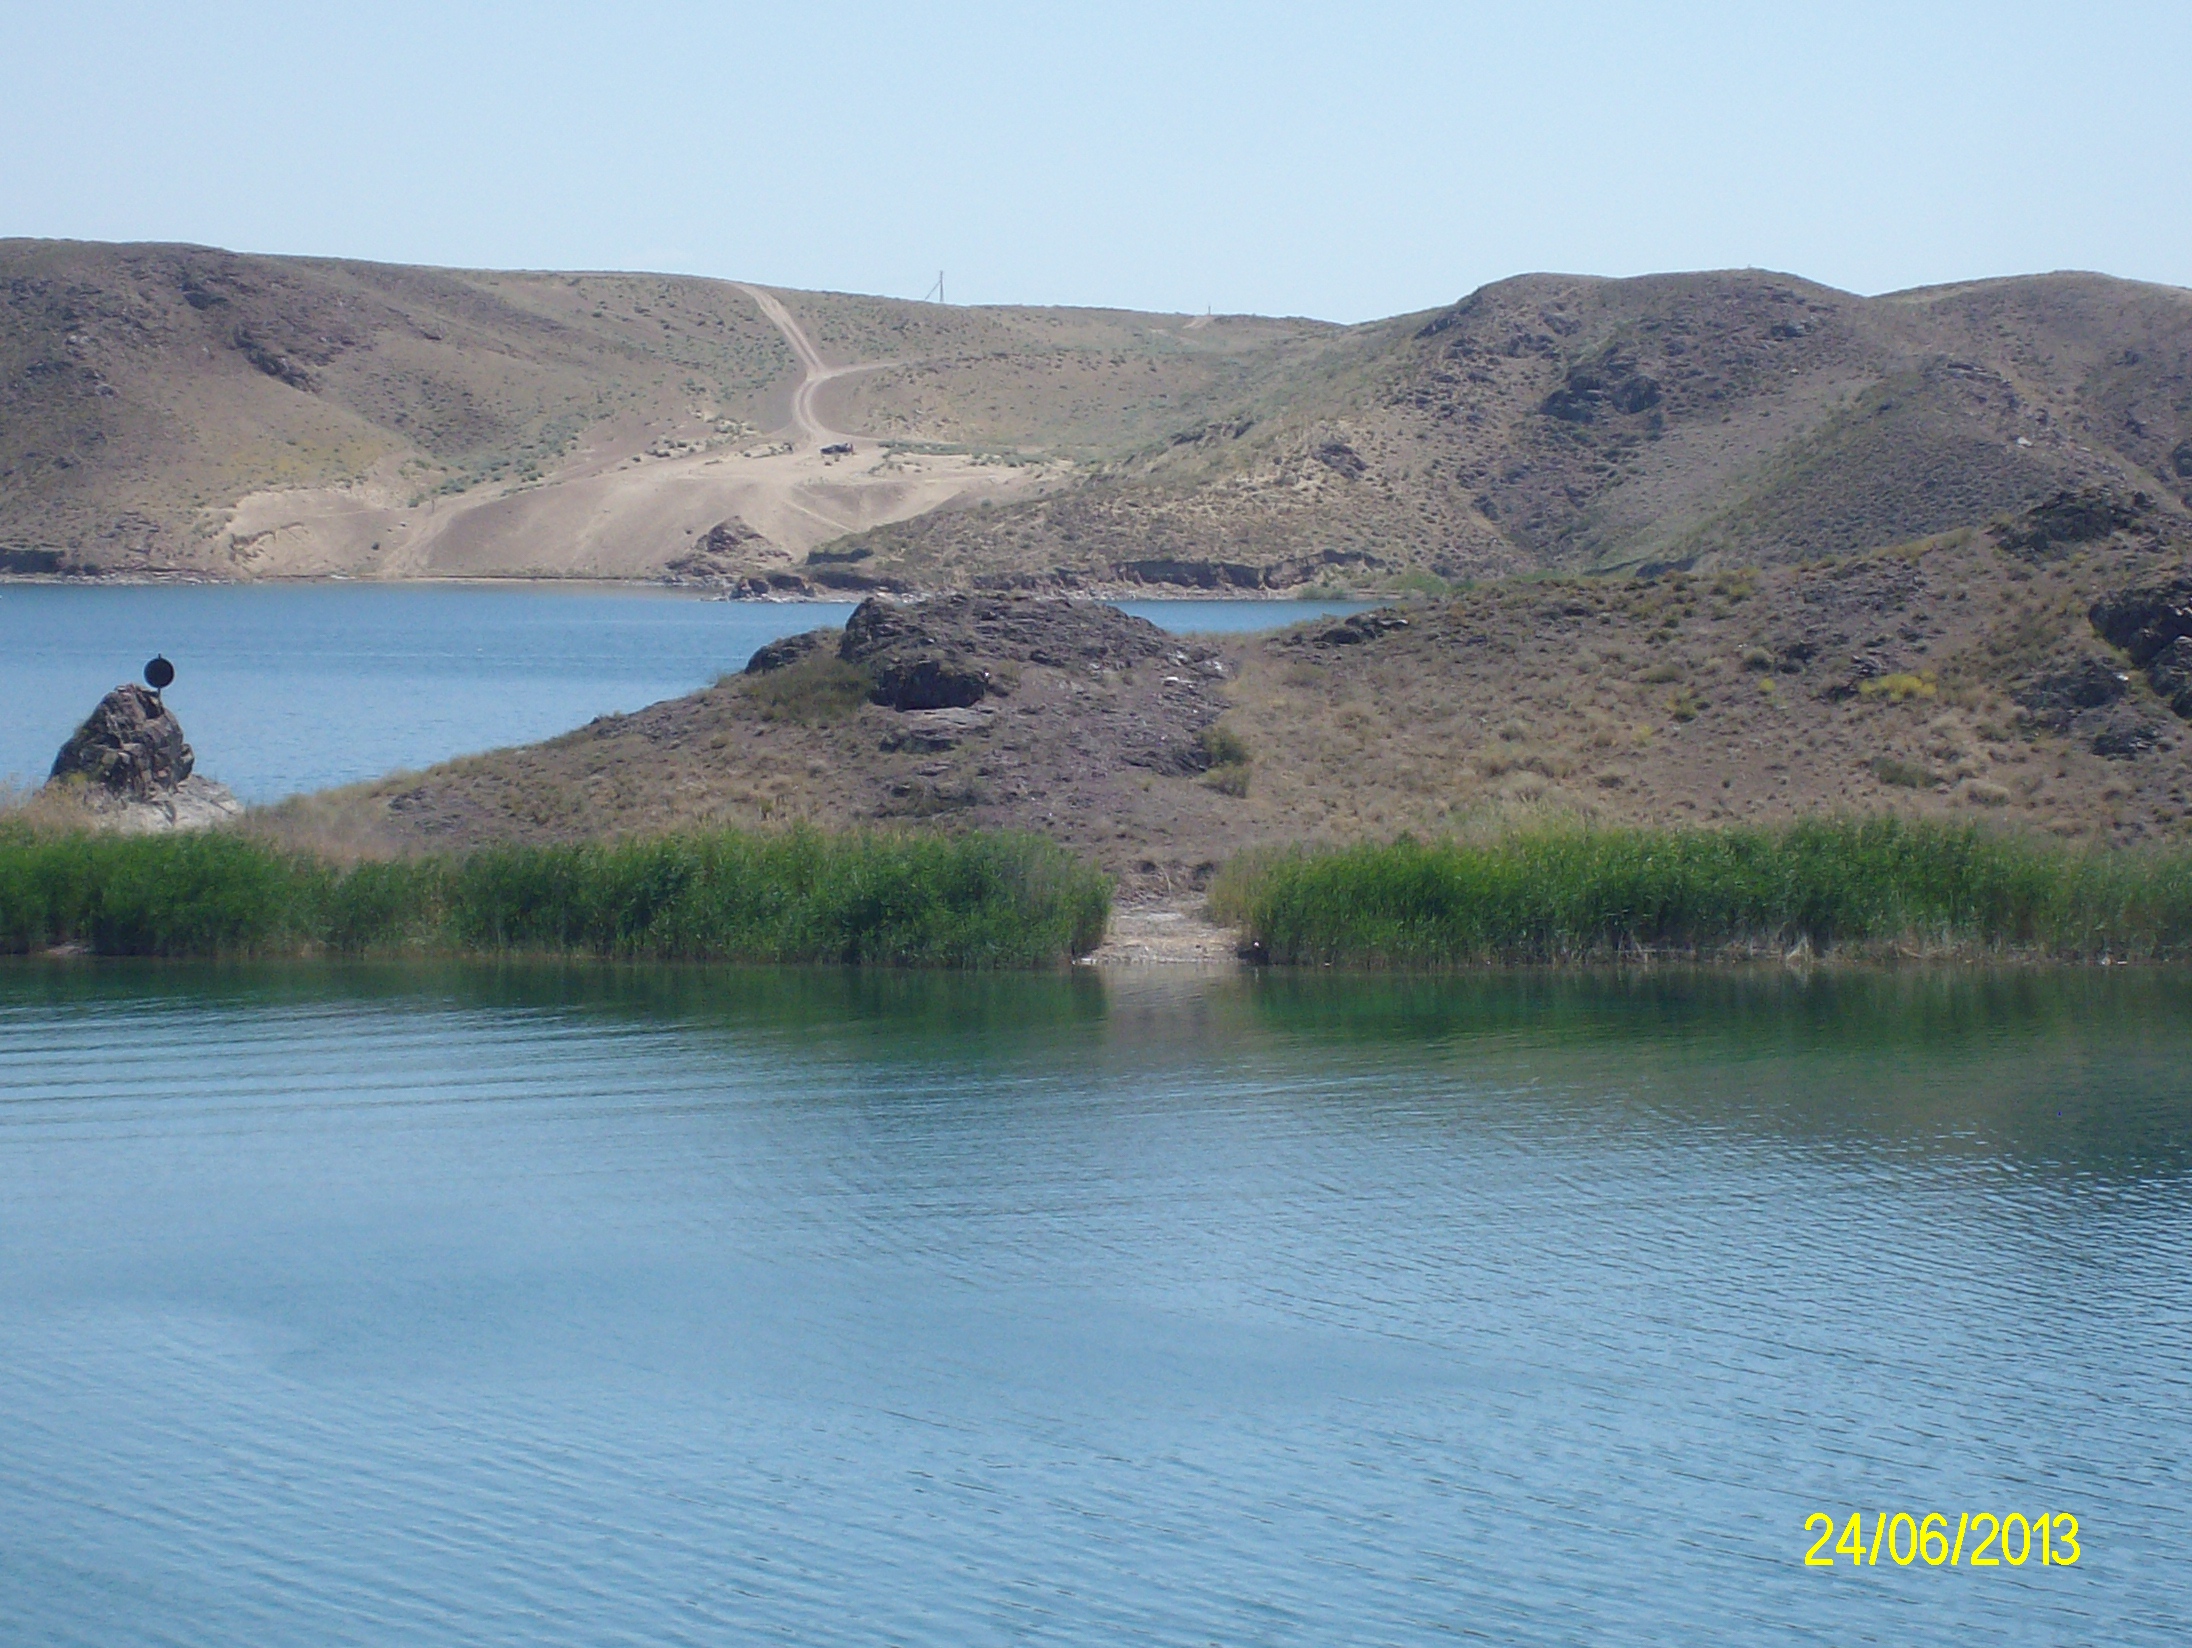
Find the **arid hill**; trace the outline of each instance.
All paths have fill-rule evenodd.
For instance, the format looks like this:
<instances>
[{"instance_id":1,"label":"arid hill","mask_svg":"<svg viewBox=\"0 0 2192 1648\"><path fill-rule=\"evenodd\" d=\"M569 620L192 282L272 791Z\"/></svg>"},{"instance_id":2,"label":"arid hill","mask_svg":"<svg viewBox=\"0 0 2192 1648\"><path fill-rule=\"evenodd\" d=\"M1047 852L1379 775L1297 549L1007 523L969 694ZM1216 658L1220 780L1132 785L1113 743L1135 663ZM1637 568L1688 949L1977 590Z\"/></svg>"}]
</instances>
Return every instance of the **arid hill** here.
<instances>
[{"instance_id":1,"label":"arid hill","mask_svg":"<svg viewBox=\"0 0 2192 1648\"><path fill-rule=\"evenodd\" d=\"M966 310L654 276L467 272L237 254L191 247L0 241L0 572L193 573L209 577L502 575L673 578L726 583L784 573L809 551L849 532L960 500L1018 498L1071 480L1081 459L1132 449L1236 399L1268 361L1341 331L1312 323L1241 320L1159 335L1162 317L1083 311ZM903 361L920 364L879 422L900 440L840 452L830 393ZM927 382L952 362L975 374L993 434L971 442L930 438L956 415Z\"/></svg>"},{"instance_id":2,"label":"arid hill","mask_svg":"<svg viewBox=\"0 0 2192 1648\"><path fill-rule=\"evenodd\" d=\"M884 587L926 588L970 567L992 587L1102 586L1135 581L1237 589L1329 583L1380 591L1528 571L1769 564L1892 546L1964 526L2091 484L2144 492L2179 517L2192 497L2192 293L2075 274L2007 280L1864 299L1784 277L1745 272L1606 281L1536 275L1496 284L1443 312L1356 329L1236 411L1037 500L986 510L948 509L874 530L834 547Z\"/></svg>"},{"instance_id":3,"label":"arid hill","mask_svg":"<svg viewBox=\"0 0 2192 1648\"><path fill-rule=\"evenodd\" d=\"M1876 810L1994 820L2078 840L2130 843L2192 834L2192 540L2172 515L2069 494L1984 533L1961 531L1896 549L1723 574L1509 581L1256 638L1179 639L1110 608L1051 597L957 596L903 606L872 598L846 627L777 643L711 689L530 746L287 804L257 824L300 843L368 851L637 833L708 823L987 826L1040 830L1092 856L1137 897L1192 890L1227 856L1257 844L1466 833L1545 815L1613 822L1714 823Z\"/></svg>"},{"instance_id":4,"label":"arid hill","mask_svg":"<svg viewBox=\"0 0 2192 1648\"><path fill-rule=\"evenodd\" d=\"M1778 564L1907 544L2095 485L2181 520L2192 492L2192 293L2080 274L1996 280L1867 299L1755 271L1611 280L1535 275L1498 283L1447 309L1364 325L1029 308L964 308L656 276L443 271L172 247L0 241L0 571L399 576L518 574L689 578L762 590L1440 588L1513 572Z\"/></svg>"}]
</instances>

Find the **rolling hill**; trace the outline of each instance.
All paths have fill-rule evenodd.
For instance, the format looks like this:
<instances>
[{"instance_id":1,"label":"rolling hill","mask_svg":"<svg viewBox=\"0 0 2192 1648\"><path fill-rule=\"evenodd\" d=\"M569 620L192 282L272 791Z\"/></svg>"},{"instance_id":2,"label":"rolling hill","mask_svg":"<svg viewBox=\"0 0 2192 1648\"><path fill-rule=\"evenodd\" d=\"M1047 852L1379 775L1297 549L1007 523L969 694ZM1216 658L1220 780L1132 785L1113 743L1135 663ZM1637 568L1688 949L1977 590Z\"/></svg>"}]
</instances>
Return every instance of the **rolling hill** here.
<instances>
[{"instance_id":1,"label":"rolling hill","mask_svg":"<svg viewBox=\"0 0 2192 1648\"><path fill-rule=\"evenodd\" d=\"M1791 563L1920 540L2096 487L2181 522L2192 497L2192 292L2075 274L2005 279L1867 298L1756 270L1608 280L1534 274L1488 286L1449 308L1367 324L1034 308L964 308L647 275L451 271L165 247L6 240L0 259L0 572L234 577L503 575L685 578L762 589L1431 589L1502 574Z\"/></svg>"}]
</instances>

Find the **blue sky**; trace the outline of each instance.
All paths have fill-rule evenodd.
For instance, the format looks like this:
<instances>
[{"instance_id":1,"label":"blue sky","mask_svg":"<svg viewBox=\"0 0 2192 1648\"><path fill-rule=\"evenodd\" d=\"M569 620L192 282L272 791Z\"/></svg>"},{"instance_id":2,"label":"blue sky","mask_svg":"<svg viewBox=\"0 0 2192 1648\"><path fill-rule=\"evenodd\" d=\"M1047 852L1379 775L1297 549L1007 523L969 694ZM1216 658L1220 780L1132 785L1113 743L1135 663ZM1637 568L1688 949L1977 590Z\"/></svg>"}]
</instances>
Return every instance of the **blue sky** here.
<instances>
[{"instance_id":1,"label":"blue sky","mask_svg":"<svg viewBox=\"0 0 2192 1648\"><path fill-rule=\"evenodd\" d=\"M943 268L950 299L1369 317L1444 303L1486 281L1537 268L1608 274L1746 265L1780 268L1860 291L2070 266L2192 287L2192 3L1619 5L1615 4L938 6L914 4L384 5L0 3L0 234L187 240L251 249L469 266L656 269L918 297Z\"/></svg>"}]
</instances>

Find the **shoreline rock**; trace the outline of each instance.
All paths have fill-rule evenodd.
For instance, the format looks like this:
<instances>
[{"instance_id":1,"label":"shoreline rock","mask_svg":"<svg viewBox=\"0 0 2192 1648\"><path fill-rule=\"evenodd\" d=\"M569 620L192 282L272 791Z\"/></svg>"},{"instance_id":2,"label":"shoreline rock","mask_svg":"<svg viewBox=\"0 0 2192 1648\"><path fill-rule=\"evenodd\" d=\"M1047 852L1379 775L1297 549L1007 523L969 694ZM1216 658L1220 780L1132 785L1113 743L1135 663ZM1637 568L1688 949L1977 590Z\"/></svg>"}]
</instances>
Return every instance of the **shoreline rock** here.
<instances>
[{"instance_id":1,"label":"shoreline rock","mask_svg":"<svg viewBox=\"0 0 2192 1648\"><path fill-rule=\"evenodd\" d=\"M80 802L91 826L129 835L209 828L242 815L243 806L226 786L195 774L195 756L177 720L156 690L127 682L108 692L56 755L44 791Z\"/></svg>"},{"instance_id":2,"label":"shoreline rock","mask_svg":"<svg viewBox=\"0 0 2192 1648\"><path fill-rule=\"evenodd\" d=\"M149 798L119 797L105 791L87 788L83 797L95 827L127 835L208 829L243 816L243 805L226 786L195 774L171 790Z\"/></svg>"},{"instance_id":3,"label":"shoreline rock","mask_svg":"<svg viewBox=\"0 0 2192 1648\"><path fill-rule=\"evenodd\" d=\"M80 777L96 789L144 801L173 789L191 776L195 758L175 717L166 708L158 692L134 683L124 683L106 694L58 752L49 774L48 782Z\"/></svg>"}]
</instances>

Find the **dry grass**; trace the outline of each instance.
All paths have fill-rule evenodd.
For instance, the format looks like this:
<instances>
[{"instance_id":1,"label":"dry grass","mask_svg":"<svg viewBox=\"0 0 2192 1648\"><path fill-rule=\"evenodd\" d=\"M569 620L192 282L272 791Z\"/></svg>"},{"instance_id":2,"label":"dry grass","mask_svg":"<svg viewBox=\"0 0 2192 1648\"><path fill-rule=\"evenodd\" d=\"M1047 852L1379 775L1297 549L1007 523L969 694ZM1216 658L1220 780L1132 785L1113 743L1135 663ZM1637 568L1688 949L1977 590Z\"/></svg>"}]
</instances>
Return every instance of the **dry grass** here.
<instances>
[{"instance_id":1,"label":"dry grass","mask_svg":"<svg viewBox=\"0 0 2192 1648\"><path fill-rule=\"evenodd\" d=\"M417 775L400 772L380 781L292 797L270 807L250 809L235 827L238 831L288 851L306 854L322 862L345 868L361 863L388 860L401 855L409 844L389 826L385 814L364 799L382 785L402 785Z\"/></svg>"},{"instance_id":2,"label":"dry grass","mask_svg":"<svg viewBox=\"0 0 2192 1648\"><path fill-rule=\"evenodd\" d=\"M1408 605L1410 628L1348 650L1281 644L1244 650L1229 719L1262 753L1253 823L1258 839L1356 839L1389 825L1435 837L1517 811L1635 824L1769 822L1836 810L2008 814L2068 840L2181 839L2188 827L2192 730L2135 694L2125 709L2155 720L2167 745L2128 762L2102 758L2082 735L2032 725L2013 698L2022 674L2070 647L2096 647L2083 613L2098 588L2132 575L2112 545L2018 581L2003 575L2018 566L1975 534L1931 545L1923 556L1881 555L1819 568L1768 568L1735 580L1670 577L1656 583L1484 584L1461 599ZM1658 661L1631 675L1624 669L1653 635ZM1888 666L1869 680L1855 674L1858 652Z\"/></svg>"},{"instance_id":3,"label":"dry grass","mask_svg":"<svg viewBox=\"0 0 2192 1648\"><path fill-rule=\"evenodd\" d=\"M34 787L0 781L0 822L41 835L95 829L98 818L91 806L81 778Z\"/></svg>"}]
</instances>

